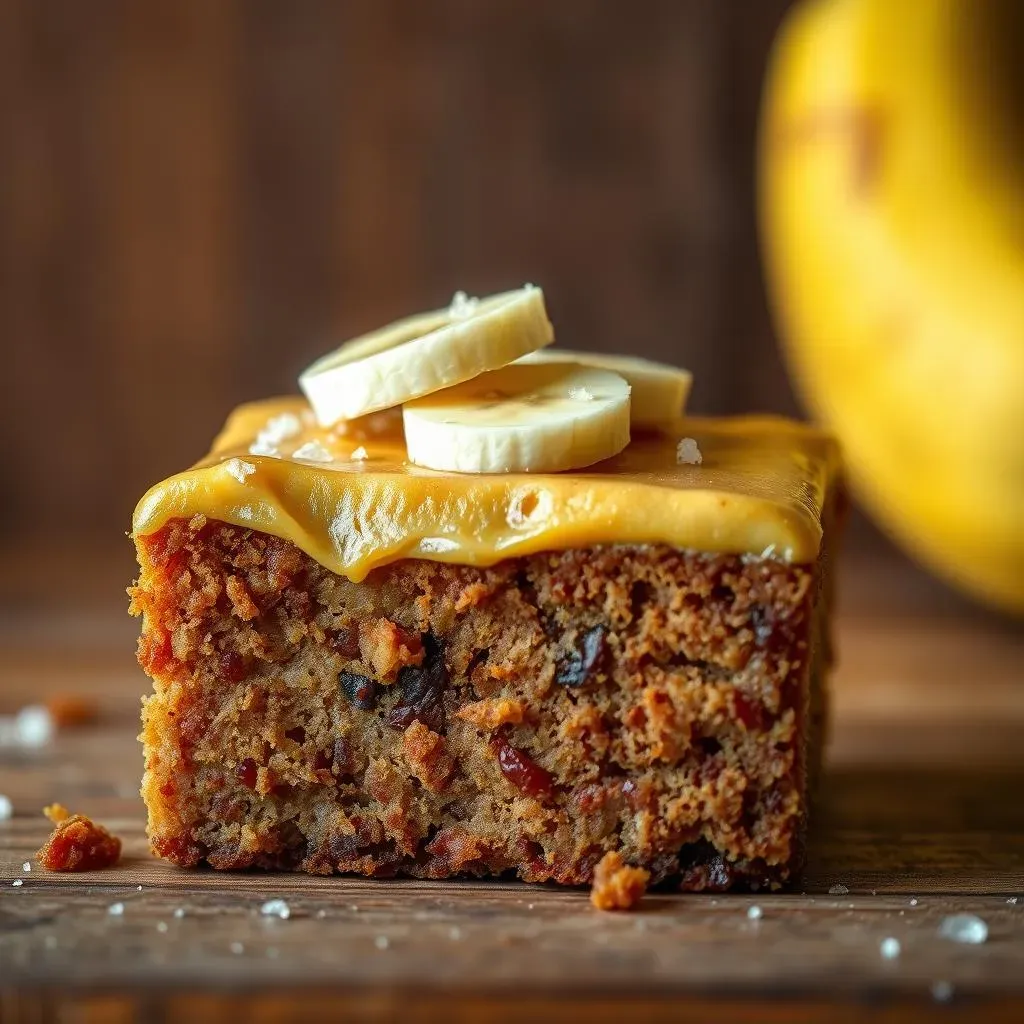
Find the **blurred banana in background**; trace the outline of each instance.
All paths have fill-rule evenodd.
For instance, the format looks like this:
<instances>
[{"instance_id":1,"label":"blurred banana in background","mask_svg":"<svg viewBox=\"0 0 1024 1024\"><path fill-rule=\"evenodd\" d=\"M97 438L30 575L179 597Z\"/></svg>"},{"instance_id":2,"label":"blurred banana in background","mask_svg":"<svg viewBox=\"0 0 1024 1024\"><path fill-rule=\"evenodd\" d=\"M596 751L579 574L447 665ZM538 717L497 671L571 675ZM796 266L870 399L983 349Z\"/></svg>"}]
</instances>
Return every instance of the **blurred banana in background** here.
<instances>
[{"instance_id":1,"label":"blurred banana in background","mask_svg":"<svg viewBox=\"0 0 1024 1024\"><path fill-rule=\"evenodd\" d=\"M942 574L992 605L1024 613L1024 4L1018 0L805 0L792 11L775 44L762 113L759 159L760 220L769 287L781 336L800 388L816 414L834 429L843 443L855 491L899 541Z\"/></svg>"}]
</instances>

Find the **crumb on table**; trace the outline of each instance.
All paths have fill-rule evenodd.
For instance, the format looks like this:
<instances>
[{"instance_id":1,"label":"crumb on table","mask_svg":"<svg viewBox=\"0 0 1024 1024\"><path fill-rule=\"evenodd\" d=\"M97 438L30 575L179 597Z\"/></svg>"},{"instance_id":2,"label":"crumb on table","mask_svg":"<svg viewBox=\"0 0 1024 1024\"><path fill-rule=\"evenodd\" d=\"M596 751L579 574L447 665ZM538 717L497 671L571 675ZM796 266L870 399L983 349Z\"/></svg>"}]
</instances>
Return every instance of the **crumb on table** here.
<instances>
[{"instance_id":1,"label":"crumb on table","mask_svg":"<svg viewBox=\"0 0 1024 1024\"><path fill-rule=\"evenodd\" d=\"M98 715L98 705L95 699L87 696L74 694L56 693L47 697L44 703L56 728L61 729L79 727L93 723Z\"/></svg>"},{"instance_id":2,"label":"crumb on table","mask_svg":"<svg viewBox=\"0 0 1024 1024\"><path fill-rule=\"evenodd\" d=\"M69 872L95 870L115 866L119 859L122 845L120 839L84 815L69 815L66 808L57 803L44 809L46 816L56 823L54 830L36 856L37 861L46 870L58 872Z\"/></svg>"},{"instance_id":3,"label":"crumb on table","mask_svg":"<svg viewBox=\"0 0 1024 1024\"><path fill-rule=\"evenodd\" d=\"M58 824L71 816L69 810L63 805L59 803L54 803L44 807L42 812L53 824Z\"/></svg>"},{"instance_id":4,"label":"crumb on table","mask_svg":"<svg viewBox=\"0 0 1024 1024\"><path fill-rule=\"evenodd\" d=\"M600 910L630 910L643 898L650 876L648 871L627 865L618 852L610 851L602 858L595 870L591 895L591 903Z\"/></svg>"}]
</instances>

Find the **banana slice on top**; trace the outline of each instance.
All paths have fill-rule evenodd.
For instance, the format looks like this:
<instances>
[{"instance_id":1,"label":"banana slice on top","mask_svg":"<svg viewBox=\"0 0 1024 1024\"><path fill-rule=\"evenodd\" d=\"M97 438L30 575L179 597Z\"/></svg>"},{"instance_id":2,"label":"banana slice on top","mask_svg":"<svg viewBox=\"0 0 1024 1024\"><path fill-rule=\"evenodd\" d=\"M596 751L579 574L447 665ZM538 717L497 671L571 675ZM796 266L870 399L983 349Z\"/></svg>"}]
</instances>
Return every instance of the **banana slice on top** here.
<instances>
[{"instance_id":1,"label":"banana slice on top","mask_svg":"<svg viewBox=\"0 0 1024 1024\"><path fill-rule=\"evenodd\" d=\"M564 363L538 364L516 363L404 405L403 414L409 461L434 470L474 473L553 472L585 467L617 454L630 442L630 386L620 375L604 370Z\"/></svg>"},{"instance_id":2,"label":"banana slice on top","mask_svg":"<svg viewBox=\"0 0 1024 1024\"><path fill-rule=\"evenodd\" d=\"M496 369L553 341L553 330L545 309L542 289L530 285L476 301L458 292L449 308L404 319L350 341L310 366L298 380L320 424L325 426L400 404L470 379L486 371Z\"/></svg>"},{"instance_id":3,"label":"banana slice on top","mask_svg":"<svg viewBox=\"0 0 1024 1024\"><path fill-rule=\"evenodd\" d=\"M548 349L523 356L518 363L556 363L589 366L614 372L624 378L631 387L631 423L634 428L652 428L677 419L683 414L692 383L692 374L688 371L662 363L640 358L554 349Z\"/></svg>"}]
</instances>

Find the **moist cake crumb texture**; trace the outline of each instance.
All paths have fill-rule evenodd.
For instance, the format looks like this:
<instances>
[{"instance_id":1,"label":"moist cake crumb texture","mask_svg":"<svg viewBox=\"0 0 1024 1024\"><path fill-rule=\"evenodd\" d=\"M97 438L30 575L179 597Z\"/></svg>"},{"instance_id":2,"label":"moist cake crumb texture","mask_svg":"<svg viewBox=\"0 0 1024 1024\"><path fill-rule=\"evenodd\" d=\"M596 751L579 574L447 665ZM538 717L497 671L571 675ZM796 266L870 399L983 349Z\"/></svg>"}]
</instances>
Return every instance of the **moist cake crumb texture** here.
<instances>
[{"instance_id":1,"label":"moist cake crumb texture","mask_svg":"<svg viewBox=\"0 0 1024 1024\"><path fill-rule=\"evenodd\" d=\"M597 909L606 911L617 910L630 910L640 902L646 890L650 875L646 870L626 865L618 851L609 851L598 863L595 869L591 894L591 902Z\"/></svg>"},{"instance_id":2,"label":"moist cake crumb texture","mask_svg":"<svg viewBox=\"0 0 1024 1024\"><path fill-rule=\"evenodd\" d=\"M142 573L131 593L133 613L144 616L138 659L155 684L143 710L144 794L153 851L177 864L428 878L511 874L531 882L590 884L601 862L597 891L628 902L646 871L652 881L692 891L777 887L800 867L809 788L820 750L821 678L828 660L827 595L821 566L676 550L666 546L606 546L525 556L482 569L407 558L379 568L357 584L326 569L284 539L197 516L136 538Z\"/></svg>"}]
</instances>

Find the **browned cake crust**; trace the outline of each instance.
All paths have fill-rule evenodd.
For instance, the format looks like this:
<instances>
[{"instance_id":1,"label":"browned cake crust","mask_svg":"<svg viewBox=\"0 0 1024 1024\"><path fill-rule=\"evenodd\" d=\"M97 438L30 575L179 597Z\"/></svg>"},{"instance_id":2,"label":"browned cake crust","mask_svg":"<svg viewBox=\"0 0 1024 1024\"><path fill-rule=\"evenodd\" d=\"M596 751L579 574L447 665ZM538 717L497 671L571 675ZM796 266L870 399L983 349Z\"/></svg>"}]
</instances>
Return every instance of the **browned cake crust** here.
<instances>
[{"instance_id":1,"label":"browned cake crust","mask_svg":"<svg viewBox=\"0 0 1024 1024\"><path fill-rule=\"evenodd\" d=\"M137 540L142 575L132 591L132 611L144 616L138 659L155 684L144 704L145 797L153 851L177 863L424 877L513 873L526 880L584 884L608 851L687 891L777 886L800 868L810 775L820 754L821 678L828 657L821 567L679 551L660 546L612 546L510 559L486 570L409 559L376 570L359 585L327 571L286 540L198 517Z\"/></svg>"}]
</instances>

